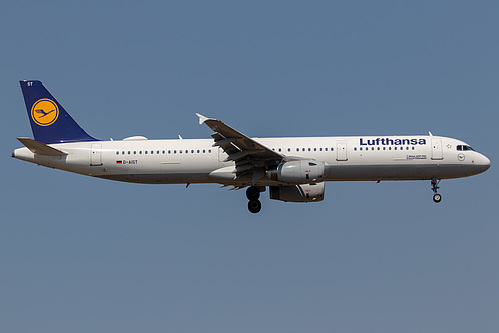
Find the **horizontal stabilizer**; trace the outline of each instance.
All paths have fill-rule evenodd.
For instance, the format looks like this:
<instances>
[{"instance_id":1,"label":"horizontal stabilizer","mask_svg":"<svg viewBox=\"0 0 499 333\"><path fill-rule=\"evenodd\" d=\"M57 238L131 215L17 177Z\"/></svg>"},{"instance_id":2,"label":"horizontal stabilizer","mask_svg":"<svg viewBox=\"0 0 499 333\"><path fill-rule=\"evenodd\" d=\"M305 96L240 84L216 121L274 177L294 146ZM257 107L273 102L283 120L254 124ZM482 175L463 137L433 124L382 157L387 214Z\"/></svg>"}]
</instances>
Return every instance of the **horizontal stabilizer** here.
<instances>
[{"instance_id":1,"label":"horizontal stabilizer","mask_svg":"<svg viewBox=\"0 0 499 333\"><path fill-rule=\"evenodd\" d=\"M54 156L61 156L68 155L68 154L60 150L51 147L35 140L28 138L16 138L32 152L39 155Z\"/></svg>"}]
</instances>

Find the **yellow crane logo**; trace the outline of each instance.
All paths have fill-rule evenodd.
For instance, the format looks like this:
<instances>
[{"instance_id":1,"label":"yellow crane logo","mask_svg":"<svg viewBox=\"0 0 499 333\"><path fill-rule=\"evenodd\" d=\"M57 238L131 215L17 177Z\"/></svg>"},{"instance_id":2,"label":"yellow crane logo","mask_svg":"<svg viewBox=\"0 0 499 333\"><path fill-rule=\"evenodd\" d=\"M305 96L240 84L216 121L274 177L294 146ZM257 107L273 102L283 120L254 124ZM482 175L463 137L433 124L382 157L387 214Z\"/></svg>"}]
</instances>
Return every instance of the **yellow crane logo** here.
<instances>
[{"instance_id":1,"label":"yellow crane logo","mask_svg":"<svg viewBox=\"0 0 499 333\"><path fill-rule=\"evenodd\" d=\"M48 126L54 123L57 119L59 114L59 110L57 105L54 101L44 98L46 99L41 99L34 103L31 109L31 117L35 123L41 126Z\"/></svg>"}]
</instances>

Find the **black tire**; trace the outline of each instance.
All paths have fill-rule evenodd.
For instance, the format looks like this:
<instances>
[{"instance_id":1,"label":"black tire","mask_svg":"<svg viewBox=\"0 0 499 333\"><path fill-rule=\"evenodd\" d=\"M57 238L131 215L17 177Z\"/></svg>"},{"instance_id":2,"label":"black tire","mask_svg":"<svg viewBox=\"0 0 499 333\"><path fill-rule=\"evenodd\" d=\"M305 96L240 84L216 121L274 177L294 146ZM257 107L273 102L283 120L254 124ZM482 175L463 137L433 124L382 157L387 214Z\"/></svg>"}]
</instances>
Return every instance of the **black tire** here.
<instances>
[{"instance_id":1,"label":"black tire","mask_svg":"<svg viewBox=\"0 0 499 333\"><path fill-rule=\"evenodd\" d=\"M250 200L248 203L248 210L252 213L258 213L261 209L261 202L258 200Z\"/></svg>"},{"instance_id":2,"label":"black tire","mask_svg":"<svg viewBox=\"0 0 499 333\"><path fill-rule=\"evenodd\" d=\"M255 186L250 186L246 191L246 195L248 200L258 200L260 196L260 190Z\"/></svg>"},{"instance_id":3,"label":"black tire","mask_svg":"<svg viewBox=\"0 0 499 333\"><path fill-rule=\"evenodd\" d=\"M439 203L441 201L442 197L441 195L437 193L438 194L434 194L433 199L433 200L435 203Z\"/></svg>"}]
</instances>

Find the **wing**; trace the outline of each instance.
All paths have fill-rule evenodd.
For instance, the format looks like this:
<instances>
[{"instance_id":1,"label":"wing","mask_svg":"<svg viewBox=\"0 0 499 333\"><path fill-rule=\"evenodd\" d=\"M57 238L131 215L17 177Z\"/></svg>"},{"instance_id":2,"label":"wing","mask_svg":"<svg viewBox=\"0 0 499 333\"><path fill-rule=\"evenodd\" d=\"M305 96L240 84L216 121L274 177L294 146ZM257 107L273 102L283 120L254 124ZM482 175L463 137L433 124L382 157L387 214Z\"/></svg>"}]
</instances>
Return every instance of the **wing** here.
<instances>
[{"instance_id":1,"label":"wing","mask_svg":"<svg viewBox=\"0 0 499 333\"><path fill-rule=\"evenodd\" d=\"M199 118L200 125L204 123L215 132L212 136L215 140L214 147L220 147L228 156L225 161L234 161L236 166L235 172L237 177L251 172L255 169L279 164L283 160L284 156L266 147L257 141L248 137L220 121L221 120L211 119L196 113Z\"/></svg>"}]
</instances>

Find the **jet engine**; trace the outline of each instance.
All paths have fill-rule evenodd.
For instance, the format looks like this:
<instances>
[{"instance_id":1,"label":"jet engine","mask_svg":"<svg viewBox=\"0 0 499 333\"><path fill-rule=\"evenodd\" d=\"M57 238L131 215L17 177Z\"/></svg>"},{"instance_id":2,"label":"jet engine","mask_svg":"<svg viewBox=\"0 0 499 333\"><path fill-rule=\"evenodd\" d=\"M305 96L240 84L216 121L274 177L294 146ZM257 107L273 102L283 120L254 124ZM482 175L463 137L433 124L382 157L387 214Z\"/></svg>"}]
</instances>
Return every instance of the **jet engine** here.
<instances>
[{"instance_id":1,"label":"jet engine","mask_svg":"<svg viewBox=\"0 0 499 333\"><path fill-rule=\"evenodd\" d=\"M288 202L316 202L324 200L325 186L324 181L319 183L308 184L285 186L270 186L270 199L283 201Z\"/></svg>"},{"instance_id":2,"label":"jet engine","mask_svg":"<svg viewBox=\"0 0 499 333\"><path fill-rule=\"evenodd\" d=\"M283 162L275 168L268 171L268 177L272 180L289 183L301 183L322 182L323 180L325 169L325 164L323 161L307 160L300 160L296 161Z\"/></svg>"}]
</instances>

